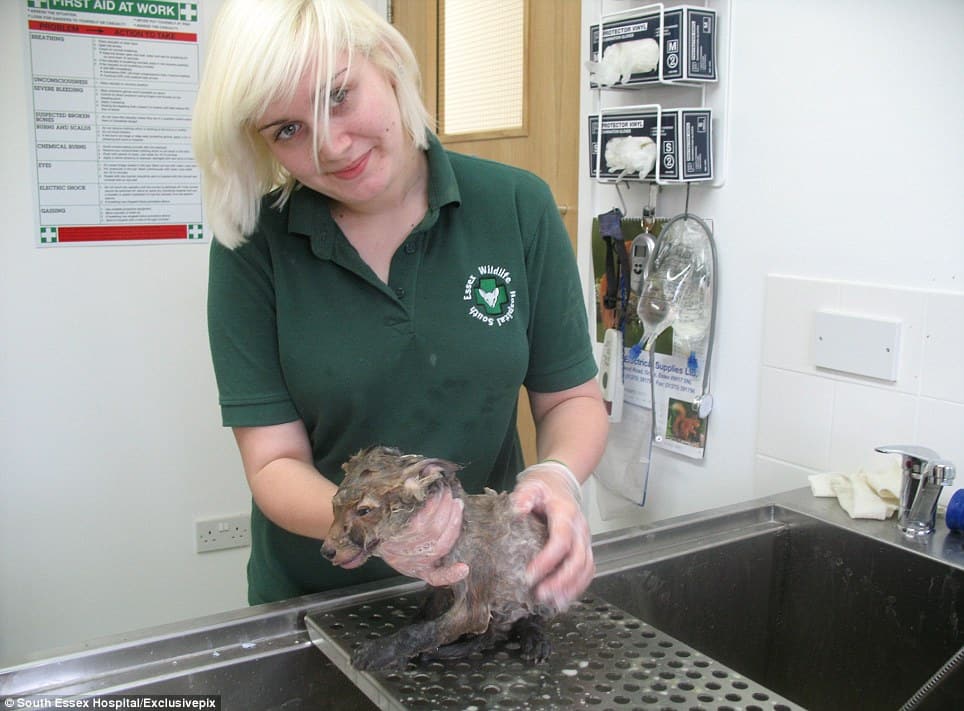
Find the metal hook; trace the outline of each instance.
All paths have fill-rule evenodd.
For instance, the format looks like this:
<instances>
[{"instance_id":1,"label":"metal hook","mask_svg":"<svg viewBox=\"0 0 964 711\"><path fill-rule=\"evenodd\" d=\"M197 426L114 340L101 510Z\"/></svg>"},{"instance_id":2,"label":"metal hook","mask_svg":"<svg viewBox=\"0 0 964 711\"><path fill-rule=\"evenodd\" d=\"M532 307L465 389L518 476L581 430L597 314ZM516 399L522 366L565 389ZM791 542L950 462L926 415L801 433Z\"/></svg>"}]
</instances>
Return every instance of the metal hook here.
<instances>
[{"instance_id":1,"label":"metal hook","mask_svg":"<svg viewBox=\"0 0 964 711\"><path fill-rule=\"evenodd\" d=\"M651 232L656 220L656 204L659 191L659 186L655 183L650 186L648 203L643 207L641 223L643 227L647 232Z\"/></svg>"},{"instance_id":2,"label":"metal hook","mask_svg":"<svg viewBox=\"0 0 964 711\"><path fill-rule=\"evenodd\" d=\"M622 207L622 212L624 215L628 214L626 203L624 198L620 189L620 183L617 181L614 185Z\"/></svg>"}]
</instances>

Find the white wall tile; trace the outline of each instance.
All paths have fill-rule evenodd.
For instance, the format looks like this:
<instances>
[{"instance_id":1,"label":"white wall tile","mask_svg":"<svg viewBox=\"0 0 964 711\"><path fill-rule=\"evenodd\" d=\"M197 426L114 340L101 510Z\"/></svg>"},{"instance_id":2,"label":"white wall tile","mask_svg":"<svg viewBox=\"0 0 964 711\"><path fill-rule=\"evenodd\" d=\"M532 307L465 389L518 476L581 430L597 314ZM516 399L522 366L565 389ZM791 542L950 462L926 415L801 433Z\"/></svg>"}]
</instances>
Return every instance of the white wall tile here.
<instances>
[{"instance_id":1,"label":"white wall tile","mask_svg":"<svg viewBox=\"0 0 964 711\"><path fill-rule=\"evenodd\" d=\"M919 407L918 428L915 442L937 451L943 458L948 459L956 465L957 475L954 488L964 488L964 405L921 397Z\"/></svg>"},{"instance_id":2,"label":"white wall tile","mask_svg":"<svg viewBox=\"0 0 964 711\"><path fill-rule=\"evenodd\" d=\"M875 318L899 320L901 324L897 381L893 383L882 381L874 381L878 386L914 394L919 393L925 319L925 302L927 294L922 291L863 284L841 283L840 288L840 311Z\"/></svg>"},{"instance_id":3,"label":"white wall tile","mask_svg":"<svg viewBox=\"0 0 964 711\"><path fill-rule=\"evenodd\" d=\"M754 484L760 496L799 481L802 471L883 471L891 467L886 457L873 451L881 444L909 443L931 447L958 465L964 467L964 294L837 281L770 275L767 279L759 416ZM839 373L819 371L813 367L813 314L821 308L878 318L896 319L901 322L901 345L897 381L893 383ZM963 475L955 488L964 488Z\"/></svg>"},{"instance_id":4,"label":"white wall tile","mask_svg":"<svg viewBox=\"0 0 964 711\"><path fill-rule=\"evenodd\" d=\"M825 280L816 280L768 274L765 302L763 353L763 365L808 373L815 373L813 348L814 330L814 314L817 310L838 308L840 289L839 283Z\"/></svg>"},{"instance_id":5,"label":"white wall tile","mask_svg":"<svg viewBox=\"0 0 964 711\"><path fill-rule=\"evenodd\" d=\"M782 461L763 456L757 455L754 462L754 497L762 497L803 487L809 487L808 476L817 472Z\"/></svg>"},{"instance_id":6,"label":"white wall tile","mask_svg":"<svg viewBox=\"0 0 964 711\"><path fill-rule=\"evenodd\" d=\"M921 395L927 397L964 404L964 294L929 293L926 302L926 329L923 349Z\"/></svg>"},{"instance_id":7,"label":"white wall tile","mask_svg":"<svg viewBox=\"0 0 964 711\"><path fill-rule=\"evenodd\" d=\"M877 446L895 444L915 444L915 431L917 400L915 396L878 387L872 387L838 381L834 383L834 397L829 470L842 473L853 473L859 471L889 471L892 467L892 458L873 451Z\"/></svg>"},{"instance_id":8,"label":"white wall tile","mask_svg":"<svg viewBox=\"0 0 964 711\"><path fill-rule=\"evenodd\" d=\"M825 379L764 366L762 368L757 453L820 471L826 470L829 458L833 409L833 382Z\"/></svg>"}]
</instances>

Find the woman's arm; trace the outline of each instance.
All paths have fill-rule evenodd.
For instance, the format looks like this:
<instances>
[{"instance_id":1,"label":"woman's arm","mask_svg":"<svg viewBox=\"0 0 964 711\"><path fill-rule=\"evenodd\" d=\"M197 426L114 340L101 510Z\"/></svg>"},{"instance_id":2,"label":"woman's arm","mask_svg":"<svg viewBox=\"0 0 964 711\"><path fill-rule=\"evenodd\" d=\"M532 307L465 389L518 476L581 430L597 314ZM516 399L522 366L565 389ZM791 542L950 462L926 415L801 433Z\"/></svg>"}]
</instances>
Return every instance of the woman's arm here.
<instances>
[{"instance_id":1,"label":"woman's arm","mask_svg":"<svg viewBox=\"0 0 964 711\"><path fill-rule=\"evenodd\" d=\"M608 417L597 380L593 378L575 387L555 393L529 393L530 404L537 433L537 449L539 460L557 460L566 464L582 484L587 479L602 457L608 432Z\"/></svg>"},{"instance_id":2,"label":"woman's arm","mask_svg":"<svg viewBox=\"0 0 964 711\"><path fill-rule=\"evenodd\" d=\"M332 500L338 487L317 471L313 464L310 442L301 420L279 425L255 427L235 427L234 431L248 482L254 499L261 511L275 524L291 532L321 540L326 537L333 521ZM382 545L381 556L389 565L402 574L422 579L435 586L453 584L468 575L468 568L463 562L440 567L440 560L450 551L455 540L446 538L440 526L460 528L462 517L462 502L449 496L441 497L412 519L396 540Z\"/></svg>"},{"instance_id":3,"label":"woman's arm","mask_svg":"<svg viewBox=\"0 0 964 711\"><path fill-rule=\"evenodd\" d=\"M302 422L299 420L278 425L233 428L248 483L255 502L263 513L275 524L291 532L321 540L326 536L333 520L332 499L337 489L336 485L320 474L313 464L311 449L307 433Z\"/></svg>"}]
</instances>

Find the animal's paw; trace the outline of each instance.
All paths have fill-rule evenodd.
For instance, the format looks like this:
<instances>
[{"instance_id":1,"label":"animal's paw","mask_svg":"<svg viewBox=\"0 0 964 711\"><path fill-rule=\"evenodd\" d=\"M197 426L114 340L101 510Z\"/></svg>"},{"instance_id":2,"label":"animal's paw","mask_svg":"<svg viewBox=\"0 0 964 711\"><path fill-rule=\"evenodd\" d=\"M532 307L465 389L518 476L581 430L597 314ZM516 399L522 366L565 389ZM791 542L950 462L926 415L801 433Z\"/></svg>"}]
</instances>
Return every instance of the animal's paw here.
<instances>
[{"instance_id":1,"label":"animal's paw","mask_svg":"<svg viewBox=\"0 0 964 711\"><path fill-rule=\"evenodd\" d=\"M520 645L522 659L530 663L541 663L547 660L551 654L551 642L547 634L543 623L540 618L530 617L517 621L512 630Z\"/></svg>"},{"instance_id":2,"label":"animal's paw","mask_svg":"<svg viewBox=\"0 0 964 711\"><path fill-rule=\"evenodd\" d=\"M531 663L541 663L546 661L551 654L552 649L550 641L546 635L542 634L528 636L521 640L521 654L524 660Z\"/></svg>"},{"instance_id":3,"label":"animal's paw","mask_svg":"<svg viewBox=\"0 0 964 711\"><path fill-rule=\"evenodd\" d=\"M353 652L351 658L351 663L354 668L363 671L375 671L394 670L403 668L408 660L403 656L399 655L394 645L387 643L383 637L362 642Z\"/></svg>"}]
</instances>

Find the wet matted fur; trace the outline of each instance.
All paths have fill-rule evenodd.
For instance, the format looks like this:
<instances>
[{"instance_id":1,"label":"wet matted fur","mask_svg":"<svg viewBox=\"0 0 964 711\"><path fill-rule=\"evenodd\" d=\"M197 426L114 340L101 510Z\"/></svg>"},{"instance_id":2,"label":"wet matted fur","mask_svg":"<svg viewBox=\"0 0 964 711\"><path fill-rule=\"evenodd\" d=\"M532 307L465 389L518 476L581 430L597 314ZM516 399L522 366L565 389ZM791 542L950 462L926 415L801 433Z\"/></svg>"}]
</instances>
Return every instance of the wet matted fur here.
<instances>
[{"instance_id":1,"label":"wet matted fur","mask_svg":"<svg viewBox=\"0 0 964 711\"><path fill-rule=\"evenodd\" d=\"M393 448L376 446L360 452L343 465L346 475L333 500L334 520L322 549L324 556L339 565L354 567L371 556L379 556L379 545L399 534L425 501L448 486L453 497L464 501L462 531L453 549L440 562L443 566L463 561L469 568L469 576L450 586L433 588L416 621L389 636L362 642L353 652L352 663L358 669L375 670L399 667L418 654L433 658L459 658L514 635L519 637L523 657L530 661L544 661L551 651L542 622L559 611L535 599L525 575L526 565L546 543L547 531L544 521L535 515L515 515L508 494L487 490L481 495L466 495L455 473L461 468L450 461L403 453Z\"/></svg>"}]
</instances>

